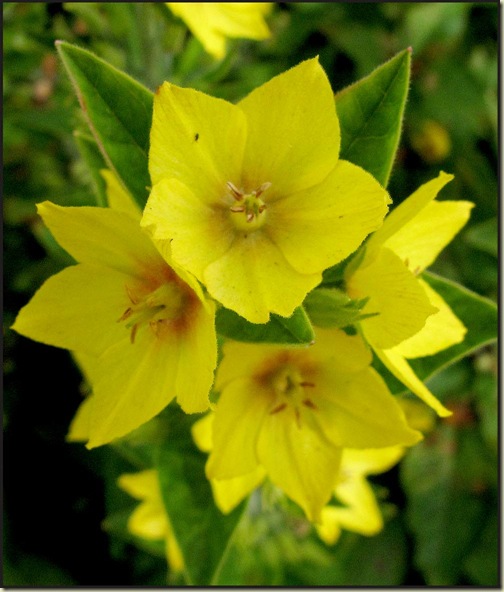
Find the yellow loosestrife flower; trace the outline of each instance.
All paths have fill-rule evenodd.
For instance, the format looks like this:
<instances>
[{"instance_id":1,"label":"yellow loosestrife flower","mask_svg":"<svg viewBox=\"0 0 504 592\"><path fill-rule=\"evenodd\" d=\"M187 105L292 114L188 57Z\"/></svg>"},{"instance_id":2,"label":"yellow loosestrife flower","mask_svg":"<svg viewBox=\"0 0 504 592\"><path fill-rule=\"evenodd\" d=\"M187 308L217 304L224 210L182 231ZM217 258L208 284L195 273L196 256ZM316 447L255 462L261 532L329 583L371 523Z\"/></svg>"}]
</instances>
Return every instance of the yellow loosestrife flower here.
<instances>
[{"instance_id":1,"label":"yellow loosestrife flower","mask_svg":"<svg viewBox=\"0 0 504 592\"><path fill-rule=\"evenodd\" d=\"M146 470L138 473L120 475L118 482L119 487L133 497L141 502L129 517L127 525L129 532L135 536L149 540L164 540L167 560L171 570L179 572L184 569L183 557L167 516L162 499L157 470Z\"/></svg>"},{"instance_id":2,"label":"yellow loosestrife flower","mask_svg":"<svg viewBox=\"0 0 504 592\"><path fill-rule=\"evenodd\" d=\"M288 317L321 280L323 270L342 260L358 248L367 235L381 225L391 198L372 176L356 165L339 159L340 132L332 90L323 70L315 58L304 62L264 84L236 105L164 82L155 96L149 162L153 188L144 211L142 225L149 229L155 241L171 241L173 260L197 277L215 299L253 323L268 322L270 311Z\"/></svg>"},{"instance_id":3,"label":"yellow loosestrife flower","mask_svg":"<svg viewBox=\"0 0 504 592\"><path fill-rule=\"evenodd\" d=\"M301 506L310 520L318 521L321 509L329 499L337 481L342 447L365 448L416 444L422 435L408 427L402 410L377 373L369 367L371 354L359 336L349 336L337 329L329 330L319 329L314 346L291 348L279 346L229 342L224 345L224 357L217 372L216 388L220 393L213 422L212 449L206 468L208 479L223 481L245 476L255 484L260 478L259 467L267 474L270 480Z\"/></svg>"},{"instance_id":4,"label":"yellow loosestrife flower","mask_svg":"<svg viewBox=\"0 0 504 592\"><path fill-rule=\"evenodd\" d=\"M432 355L463 340L466 329L443 299L424 281L417 276L429 266L467 221L473 204L466 201L435 201L436 194L454 177L441 172L438 177L423 185L388 215L384 223L368 240L364 257L357 268L350 263L346 277L347 293L353 298L370 298L362 312L379 314L361 321L362 332L378 356L392 373L441 416L447 416L451 414L432 394L413 372L406 359Z\"/></svg>"},{"instance_id":5,"label":"yellow loosestrife flower","mask_svg":"<svg viewBox=\"0 0 504 592\"><path fill-rule=\"evenodd\" d=\"M202 412L209 407L208 396L216 363L216 337L214 323L215 305L205 298L197 281L184 271L168 265L169 245L158 243L163 257L139 225L139 217L107 208L85 207L62 207L45 202L38 206L38 211L56 239L79 263L66 269L47 280L30 301L20 312L13 326L18 333L47 344L65 348L96 358L92 365L93 393L85 402L77 432L89 434L88 448L101 445L126 434L154 417L175 397L185 412Z\"/></svg>"},{"instance_id":6,"label":"yellow loosestrife flower","mask_svg":"<svg viewBox=\"0 0 504 592\"><path fill-rule=\"evenodd\" d=\"M265 15L270 12L273 3L231 2L182 2L178 3L168 2L167 5L175 15L183 20L194 35L202 44L206 51L217 59L221 59L226 55L226 38L245 38L257 40L262 40L270 37L270 31L264 19Z\"/></svg>"},{"instance_id":7,"label":"yellow loosestrife flower","mask_svg":"<svg viewBox=\"0 0 504 592\"><path fill-rule=\"evenodd\" d=\"M405 451L403 447L396 446L387 448L363 450L345 449L343 453L338 483L334 491L334 496L343 506L328 505L323 508L321 514L321 523L314 525L321 539L328 544L335 544L340 536L342 529L349 530L367 536L377 535L383 528L383 520L379 506L371 486L366 479L368 475L381 473L387 471L401 459Z\"/></svg>"}]
</instances>

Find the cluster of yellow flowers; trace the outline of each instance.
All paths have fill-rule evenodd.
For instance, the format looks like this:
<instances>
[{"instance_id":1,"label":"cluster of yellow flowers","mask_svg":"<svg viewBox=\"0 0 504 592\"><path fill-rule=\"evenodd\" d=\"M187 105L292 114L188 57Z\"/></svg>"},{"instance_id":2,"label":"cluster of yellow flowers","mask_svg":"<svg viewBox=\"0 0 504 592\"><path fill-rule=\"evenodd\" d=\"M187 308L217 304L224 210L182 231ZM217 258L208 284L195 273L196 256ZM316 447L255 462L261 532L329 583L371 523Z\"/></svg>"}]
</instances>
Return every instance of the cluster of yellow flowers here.
<instances>
[{"instance_id":1,"label":"cluster of yellow flowers","mask_svg":"<svg viewBox=\"0 0 504 592\"><path fill-rule=\"evenodd\" d=\"M363 476L396 463L406 448L420 441L423 435L408 422L402 406L372 366L372 350L398 379L443 417L450 413L416 376L406 360L433 354L463 340L466 329L439 295L418 277L467 221L472 204L464 201L436 201L437 194L452 177L444 173L422 186L387 216L390 198L386 190L365 170L339 158L340 132L333 92L318 59L311 59L270 80L235 105L194 90L164 83L155 94L149 157L152 190L143 213L111 172L106 172L110 207L61 207L44 201L37 209L56 239L79 262L49 279L17 317L13 328L24 336L85 355L92 389L72 425L70 438L86 440L90 448L112 442L153 418L175 397L185 413L211 412L195 424L193 435L200 449L210 452L206 469L219 507L227 513L267 477L302 508L310 520L323 526L324 516L337 515L339 525L360 523L350 509L327 506L334 494L351 505L355 490L369 499ZM351 298L365 302L361 318L349 331L335 326L315 326L315 343L304 346L226 342L218 368L215 310L223 305L251 323L267 323L272 312L287 318L322 281L322 272L357 253L345 268L341 288ZM210 405L211 386L219 396L216 405ZM334 526L326 540L336 540L338 530ZM352 485L344 482L347 474L357 475Z\"/></svg>"}]
</instances>

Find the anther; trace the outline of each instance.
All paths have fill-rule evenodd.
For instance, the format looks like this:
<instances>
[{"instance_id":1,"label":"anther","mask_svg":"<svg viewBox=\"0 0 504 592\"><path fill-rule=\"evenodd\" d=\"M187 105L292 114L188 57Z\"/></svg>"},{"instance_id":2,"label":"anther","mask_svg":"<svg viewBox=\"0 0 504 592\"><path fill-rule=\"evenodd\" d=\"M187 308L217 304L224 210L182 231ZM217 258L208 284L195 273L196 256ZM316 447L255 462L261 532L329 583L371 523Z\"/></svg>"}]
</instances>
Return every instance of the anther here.
<instances>
[{"instance_id":1,"label":"anther","mask_svg":"<svg viewBox=\"0 0 504 592\"><path fill-rule=\"evenodd\" d=\"M132 312L133 312L131 308L128 308L122 315L118 320L117 318L117 322L120 322L125 320L131 316Z\"/></svg>"},{"instance_id":2,"label":"anther","mask_svg":"<svg viewBox=\"0 0 504 592\"><path fill-rule=\"evenodd\" d=\"M314 410L318 410L318 408L310 399L306 399L301 402L307 407Z\"/></svg>"},{"instance_id":3,"label":"anther","mask_svg":"<svg viewBox=\"0 0 504 592\"><path fill-rule=\"evenodd\" d=\"M226 184L228 188L232 192L233 196L237 201L241 201L243 198L243 193L239 190L236 187L232 182L228 181Z\"/></svg>"},{"instance_id":4,"label":"anther","mask_svg":"<svg viewBox=\"0 0 504 592\"><path fill-rule=\"evenodd\" d=\"M234 206L230 208L230 210L231 212L240 213L245 211L245 207L243 206Z\"/></svg>"},{"instance_id":5,"label":"anther","mask_svg":"<svg viewBox=\"0 0 504 592\"><path fill-rule=\"evenodd\" d=\"M257 197L258 197L265 191L271 187L272 183L270 182L265 182L258 188L251 193Z\"/></svg>"},{"instance_id":6,"label":"anther","mask_svg":"<svg viewBox=\"0 0 504 592\"><path fill-rule=\"evenodd\" d=\"M311 382L308 382L304 381L299 383L299 385L303 387L315 387L315 384Z\"/></svg>"},{"instance_id":7,"label":"anther","mask_svg":"<svg viewBox=\"0 0 504 592\"><path fill-rule=\"evenodd\" d=\"M282 403L275 408L269 413L270 415L275 414L283 410L287 407L287 405L286 403Z\"/></svg>"}]
</instances>

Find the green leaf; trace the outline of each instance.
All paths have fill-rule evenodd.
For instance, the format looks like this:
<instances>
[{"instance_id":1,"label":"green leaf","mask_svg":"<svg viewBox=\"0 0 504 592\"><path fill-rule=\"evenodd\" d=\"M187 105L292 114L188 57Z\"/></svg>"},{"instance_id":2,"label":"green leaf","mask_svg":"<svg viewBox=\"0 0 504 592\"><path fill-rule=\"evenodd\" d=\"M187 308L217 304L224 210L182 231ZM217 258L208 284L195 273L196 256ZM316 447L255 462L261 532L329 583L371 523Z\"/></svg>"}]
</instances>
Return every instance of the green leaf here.
<instances>
[{"instance_id":1,"label":"green leaf","mask_svg":"<svg viewBox=\"0 0 504 592\"><path fill-rule=\"evenodd\" d=\"M109 168L115 172L125 186L131 193L142 209L146 202L150 180L148 169L148 159L149 137L152 118L153 94L146 88L127 75L107 63L90 52L65 42L57 41L56 46L69 75L90 128Z\"/></svg>"},{"instance_id":2,"label":"green leaf","mask_svg":"<svg viewBox=\"0 0 504 592\"><path fill-rule=\"evenodd\" d=\"M387 185L398 145L400 136L403 116L409 85L411 50L407 49L401 52L366 77L344 89L336 94L336 106L341 128L341 146L340 157L362 167L373 175L383 186Z\"/></svg>"},{"instance_id":3,"label":"green leaf","mask_svg":"<svg viewBox=\"0 0 504 592\"><path fill-rule=\"evenodd\" d=\"M228 515L222 514L214 504L211 487L205 475L206 455L197 450L190 437L190 425L194 420L173 406L170 414L164 413L167 423L167 438L160 448L156 465L158 470L164 504L172 527L183 556L188 584L198 586L208 585L216 578L227 553L231 538L244 510L245 501Z\"/></svg>"},{"instance_id":4,"label":"green leaf","mask_svg":"<svg viewBox=\"0 0 504 592\"><path fill-rule=\"evenodd\" d=\"M422 572L429 586L452 586L458 584L463 565L462 560L471 548L474 538L480 530L480 525L485 509L486 501L479 491L468 488L467 477L468 469L465 456L458 451L464 439L474 428L458 429L454 425L444 424L430 437L411 449L401 465L401 479L408 497L407 517L415 539L415 563Z\"/></svg>"},{"instance_id":5,"label":"green leaf","mask_svg":"<svg viewBox=\"0 0 504 592\"><path fill-rule=\"evenodd\" d=\"M271 314L270 321L264 324L255 324L249 322L231 310L220 308L216 315L216 325L217 333L223 336L237 341L261 343L274 343L307 344L312 342L315 338L312 326L303 308L298 306L291 317L286 318L275 314Z\"/></svg>"},{"instance_id":6,"label":"green leaf","mask_svg":"<svg viewBox=\"0 0 504 592\"><path fill-rule=\"evenodd\" d=\"M371 316L375 316L375 313L371 314L361 314L360 312L368 300L368 298L353 300L341 290L334 288L319 288L308 294L303 304L310 319L317 326L326 328L333 327L337 327L342 328Z\"/></svg>"},{"instance_id":7,"label":"green leaf","mask_svg":"<svg viewBox=\"0 0 504 592\"><path fill-rule=\"evenodd\" d=\"M464 235L464 240L472 246L495 257L498 257L498 231L497 216L490 219L473 226L473 227L466 231Z\"/></svg>"},{"instance_id":8,"label":"green leaf","mask_svg":"<svg viewBox=\"0 0 504 592\"><path fill-rule=\"evenodd\" d=\"M76 142L81 156L86 165L91 177L92 185L96 198L97 206L106 207L108 203L106 192L106 183L100 173L100 169L105 169L107 166L95 140L90 136L79 131L74 131L74 137Z\"/></svg>"}]
</instances>

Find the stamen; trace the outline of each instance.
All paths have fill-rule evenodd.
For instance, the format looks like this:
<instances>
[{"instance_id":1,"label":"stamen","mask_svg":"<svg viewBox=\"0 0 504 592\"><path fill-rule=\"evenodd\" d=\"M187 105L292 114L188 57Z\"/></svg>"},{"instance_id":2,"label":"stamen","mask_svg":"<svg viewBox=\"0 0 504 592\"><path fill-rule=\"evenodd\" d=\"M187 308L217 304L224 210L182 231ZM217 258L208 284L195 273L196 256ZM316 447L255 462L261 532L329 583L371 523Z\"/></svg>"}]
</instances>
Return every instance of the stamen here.
<instances>
[{"instance_id":1,"label":"stamen","mask_svg":"<svg viewBox=\"0 0 504 592\"><path fill-rule=\"evenodd\" d=\"M236 187L232 182L228 181L226 184L232 193L234 198L238 201L241 201L243 198L243 193L239 190Z\"/></svg>"},{"instance_id":2,"label":"stamen","mask_svg":"<svg viewBox=\"0 0 504 592\"><path fill-rule=\"evenodd\" d=\"M271 187L272 183L270 182L264 182L260 187L253 191L252 190L252 194L258 197L265 191Z\"/></svg>"},{"instance_id":3,"label":"stamen","mask_svg":"<svg viewBox=\"0 0 504 592\"><path fill-rule=\"evenodd\" d=\"M135 339L138 327L138 323L137 323L133 325L130 336L130 340L131 344L134 344Z\"/></svg>"},{"instance_id":4,"label":"stamen","mask_svg":"<svg viewBox=\"0 0 504 592\"><path fill-rule=\"evenodd\" d=\"M318 410L318 408L310 399L306 399L301 402L307 407L314 410Z\"/></svg>"},{"instance_id":5,"label":"stamen","mask_svg":"<svg viewBox=\"0 0 504 592\"><path fill-rule=\"evenodd\" d=\"M240 213L245 211L245 206L234 206L230 208L230 211L237 213Z\"/></svg>"},{"instance_id":6,"label":"stamen","mask_svg":"<svg viewBox=\"0 0 504 592\"><path fill-rule=\"evenodd\" d=\"M123 314L116 322L120 322L125 320L130 317L133 312L132 308L128 308Z\"/></svg>"},{"instance_id":7,"label":"stamen","mask_svg":"<svg viewBox=\"0 0 504 592\"><path fill-rule=\"evenodd\" d=\"M311 382L308 382L304 381L299 383L299 385L303 387L315 387L315 384Z\"/></svg>"},{"instance_id":8,"label":"stamen","mask_svg":"<svg viewBox=\"0 0 504 592\"><path fill-rule=\"evenodd\" d=\"M269 413L270 415L275 414L283 410L287 407L287 405L286 403L282 403L275 408Z\"/></svg>"}]
</instances>

